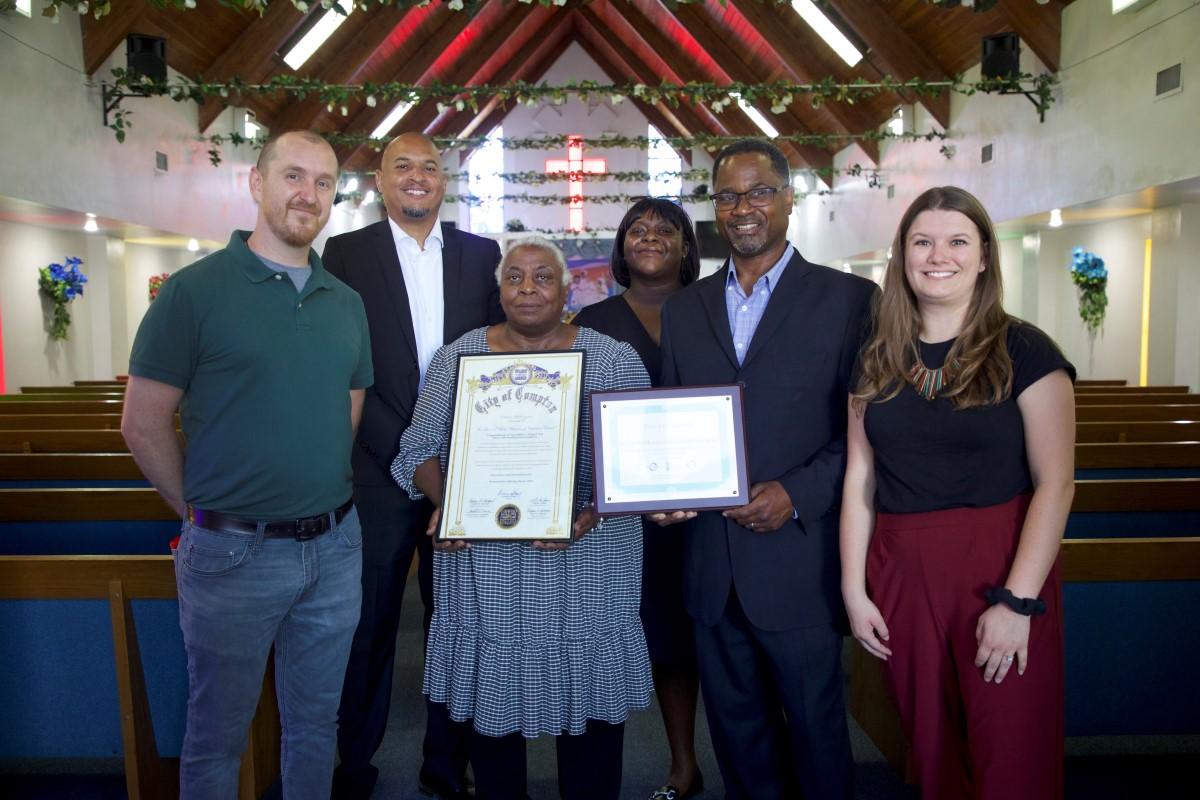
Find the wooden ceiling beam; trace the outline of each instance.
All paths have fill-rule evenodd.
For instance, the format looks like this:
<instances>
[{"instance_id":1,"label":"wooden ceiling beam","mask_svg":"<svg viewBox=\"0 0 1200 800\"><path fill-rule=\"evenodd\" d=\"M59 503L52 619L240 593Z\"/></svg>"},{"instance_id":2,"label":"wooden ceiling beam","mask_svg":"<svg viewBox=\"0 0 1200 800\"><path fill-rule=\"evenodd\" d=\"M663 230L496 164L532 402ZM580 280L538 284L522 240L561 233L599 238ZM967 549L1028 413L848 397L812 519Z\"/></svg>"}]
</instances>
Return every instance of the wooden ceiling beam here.
<instances>
[{"instance_id":1,"label":"wooden ceiling beam","mask_svg":"<svg viewBox=\"0 0 1200 800\"><path fill-rule=\"evenodd\" d=\"M202 76L194 76L209 82L220 82L236 76L248 82L260 81L273 67L278 49L300 28L305 18L290 2L275 2L268 5L261 16L253 18L231 46L206 68ZM204 134L233 98L208 97L199 109L199 131ZM270 127L274 120L263 118L262 122Z\"/></svg>"},{"instance_id":2,"label":"wooden ceiling beam","mask_svg":"<svg viewBox=\"0 0 1200 800\"><path fill-rule=\"evenodd\" d=\"M711 27L710 18L697 8L679 5L673 13L680 23L702 48L720 64L730 80L748 84L766 83L768 78L756 72L726 41L718 31ZM776 114L760 105L756 108L783 134L806 134L814 132L808 122L801 117L793 104L784 114ZM825 104L814 113L836 133L851 132L838 117L831 113L830 104ZM796 149L807 159L821 159L827 155L826 149L812 145L797 145ZM878 153L873 158L878 164Z\"/></svg>"},{"instance_id":3,"label":"wooden ceiling beam","mask_svg":"<svg viewBox=\"0 0 1200 800\"><path fill-rule=\"evenodd\" d=\"M628 79L633 71L627 65L623 66L610 60L610 55L604 52L590 36L584 33L583 27L591 24L586 22L580 22L580 34L576 40L587 54L615 84ZM661 107L661 103L653 105L638 98L628 98L629 102L661 133L667 136L672 135L672 130L683 137L691 135L686 126L676 117L668 116ZM689 148L673 148L690 167L692 161L692 155ZM598 32L592 30L593 35Z\"/></svg>"},{"instance_id":4,"label":"wooden ceiling beam","mask_svg":"<svg viewBox=\"0 0 1200 800\"><path fill-rule=\"evenodd\" d=\"M527 58L508 58L507 53L521 53L531 49L536 52L539 48L557 43L562 33L561 28L568 26L570 13L558 8L531 4L527 5L521 4L520 9L529 9L529 13L518 17L521 22L508 38L506 48L478 48L478 52L485 56L484 62L468 80L459 82L471 85L502 85L513 81L513 75L526 64ZM465 127L481 112L465 109L461 112L451 106L427 123L423 128L427 135L439 135L445 130L461 125Z\"/></svg>"},{"instance_id":5,"label":"wooden ceiling beam","mask_svg":"<svg viewBox=\"0 0 1200 800\"><path fill-rule=\"evenodd\" d=\"M624 19L634 34L652 51L664 56L671 56L676 66L674 70L683 81L707 82L721 80L721 76L709 74L687 56L676 43L671 41L633 5L623 0L609 3L609 7ZM817 168L832 166L832 154L810 145L793 145L785 140L777 143L788 157L793 167L798 168L808 167ZM756 124L739 108L730 105L720 115L722 123L732 135L759 138L764 138Z\"/></svg>"},{"instance_id":6,"label":"wooden ceiling beam","mask_svg":"<svg viewBox=\"0 0 1200 800\"><path fill-rule=\"evenodd\" d=\"M848 70L833 66L836 57L831 51L826 58L809 46L815 38L818 47L829 49L814 33L810 32L789 7L766 6L757 0L730 0L730 5L752 25L798 83L818 83L827 76L846 81ZM843 129L840 133L860 133L875 128L886 120L873 120L857 106L827 101L823 104L842 120ZM879 149L876 142L862 141L858 143L869 157L878 165Z\"/></svg>"},{"instance_id":7,"label":"wooden ceiling beam","mask_svg":"<svg viewBox=\"0 0 1200 800\"><path fill-rule=\"evenodd\" d=\"M628 71L626 77L634 82L652 85L662 79L644 61L591 10L585 7L579 9L581 38L592 36L591 43L599 50L606 53L611 63L625 66ZM702 116L697 107L682 99L674 106L661 100L653 106L666 121L683 136L693 136L700 133L719 136L730 135L728 131L707 108L703 112L708 118ZM665 135L667 131L656 123L656 127ZM691 156L690 151L685 157L690 162Z\"/></svg>"},{"instance_id":8,"label":"wooden ceiling beam","mask_svg":"<svg viewBox=\"0 0 1200 800\"><path fill-rule=\"evenodd\" d=\"M321 47L336 47L339 56L328 60L323 68L314 76L328 84L350 84L362 82L369 62L408 13L411 7L389 6L370 11L356 10L361 19L357 20L358 28L347 42L328 41ZM318 100L306 99L293 103L273 120L273 126L280 131L311 129L325 111L325 105ZM350 18L342 27L350 23Z\"/></svg>"},{"instance_id":9,"label":"wooden ceiling beam","mask_svg":"<svg viewBox=\"0 0 1200 800\"><path fill-rule=\"evenodd\" d=\"M408 84L423 85L429 81L429 71L437 59L466 28L472 17L470 13L449 11L446 6L439 6L430 17L431 22L440 16L436 23L436 27L413 53L402 60L402 72L396 75L387 76L387 80L401 80ZM342 129L345 133L359 133L368 134L393 110L394 101L386 101L372 108L364 104ZM337 148L340 162L344 164L364 151L372 151L366 143L360 145ZM418 33L411 38L418 39Z\"/></svg>"},{"instance_id":10,"label":"wooden ceiling beam","mask_svg":"<svg viewBox=\"0 0 1200 800\"><path fill-rule=\"evenodd\" d=\"M832 7L870 49L863 60L871 63L880 74L888 74L901 79L919 78L929 81L943 81L948 79L947 73L931 56L902 29L881 5L873 0L829 0ZM907 93L901 96L909 103L918 102L925 106L943 128L949 128L950 92L946 91L934 96L919 97Z\"/></svg>"},{"instance_id":11,"label":"wooden ceiling beam","mask_svg":"<svg viewBox=\"0 0 1200 800\"><path fill-rule=\"evenodd\" d=\"M1030 47L1041 62L1052 72L1058 72L1060 63L1062 30L1062 7L1056 3L1042 5L1015 0L999 0L996 8L1020 37Z\"/></svg>"},{"instance_id":12,"label":"wooden ceiling beam","mask_svg":"<svg viewBox=\"0 0 1200 800\"><path fill-rule=\"evenodd\" d=\"M522 61L513 79L535 82L542 78L572 43L575 17L570 11L563 11L554 22L549 37ZM458 135L466 136L486 134L502 122L515 107L492 98ZM467 147L460 150L460 163L465 164L475 147Z\"/></svg>"},{"instance_id":13,"label":"wooden ceiling beam","mask_svg":"<svg viewBox=\"0 0 1200 800\"><path fill-rule=\"evenodd\" d=\"M603 50L611 51L616 62L628 65L636 81L648 85L653 85L665 80L679 82L683 80L663 62L662 69L643 60L625 40L632 35L627 31L617 30L591 8L583 7L578 11L583 21L590 23L598 38L594 43ZM681 99L674 105L661 101L657 104L668 108L693 134L702 133L717 136L729 136L734 135L721 118L704 105Z\"/></svg>"},{"instance_id":14,"label":"wooden ceiling beam","mask_svg":"<svg viewBox=\"0 0 1200 800\"><path fill-rule=\"evenodd\" d=\"M478 78L479 73L492 55L492 48L481 46L470 49L464 56L442 80L446 83L457 85L475 85L481 82ZM533 6L523 4L505 12L498 25L488 31L487 35L491 40L499 42L505 41L519 29L532 12ZM443 114L438 108L438 100L427 100L415 106L405 117L403 123L406 129L420 131L428 133L431 125Z\"/></svg>"},{"instance_id":15,"label":"wooden ceiling beam","mask_svg":"<svg viewBox=\"0 0 1200 800\"><path fill-rule=\"evenodd\" d=\"M103 65L116 49L134 29L147 10L148 4L141 2L124 2L118 4L106 15L98 20L88 13L80 15L84 72L91 76Z\"/></svg>"}]
</instances>

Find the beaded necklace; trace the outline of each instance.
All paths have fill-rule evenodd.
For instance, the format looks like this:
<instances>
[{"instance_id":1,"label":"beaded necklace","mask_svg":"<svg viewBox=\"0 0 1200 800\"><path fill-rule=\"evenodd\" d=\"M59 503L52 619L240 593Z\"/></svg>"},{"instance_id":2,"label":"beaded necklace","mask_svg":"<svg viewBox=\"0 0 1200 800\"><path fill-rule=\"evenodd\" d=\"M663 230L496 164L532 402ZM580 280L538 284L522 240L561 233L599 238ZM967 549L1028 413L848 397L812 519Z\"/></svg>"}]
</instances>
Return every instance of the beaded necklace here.
<instances>
[{"instance_id":1,"label":"beaded necklace","mask_svg":"<svg viewBox=\"0 0 1200 800\"><path fill-rule=\"evenodd\" d=\"M932 401L950 382L961 365L957 357L950 363L936 369L929 369L922 362L919 349L916 349L914 366L909 374L909 380L918 394L927 400Z\"/></svg>"}]
</instances>

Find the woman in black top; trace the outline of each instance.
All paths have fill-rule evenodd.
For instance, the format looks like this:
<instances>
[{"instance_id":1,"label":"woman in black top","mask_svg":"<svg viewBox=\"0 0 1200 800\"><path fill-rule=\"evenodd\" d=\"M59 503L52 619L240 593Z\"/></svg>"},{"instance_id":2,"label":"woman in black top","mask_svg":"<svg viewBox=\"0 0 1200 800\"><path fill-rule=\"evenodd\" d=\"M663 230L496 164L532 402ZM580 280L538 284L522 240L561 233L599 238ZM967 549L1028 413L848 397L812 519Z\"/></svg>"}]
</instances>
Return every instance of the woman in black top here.
<instances>
[{"instance_id":1,"label":"woman in black top","mask_svg":"<svg viewBox=\"0 0 1200 800\"><path fill-rule=\"evenodd\" d=\"M870 653L888 662L885 671L911 745L923 798L1061 797L1063 733L1061 586L1056 560L1073 493L1074 371L1048 336L1003 311L998 246L988 214L974 197L957 187L939 187L921 194L902 218L850 402L847 467L841 519L842 588L853 634Z\"/></svg>"},{"instance_id":2,"label":"woman in black top","mask_svg":"<svg viewBox=\"0 0 1200 800\"><path fill-rule=\"evenodd\" d=\"M618 228L611 258L612 277L627 291L582 309L572 321L630 344L642 359L654 387L659 385L661 376L661 353L659 347L662 305L669 296L699 277L699 250L691 220L679 205L662 198L643 198L630 207ZM666 784L652 793L651 800L679 800L696 795L704 788L693 747L698 681L691 621L683 607L681 532L671 528L649 529L643 537L643 573L641 614L652 666L653 679L671 751L672 763Z\"/></svg>"}]
</instances>

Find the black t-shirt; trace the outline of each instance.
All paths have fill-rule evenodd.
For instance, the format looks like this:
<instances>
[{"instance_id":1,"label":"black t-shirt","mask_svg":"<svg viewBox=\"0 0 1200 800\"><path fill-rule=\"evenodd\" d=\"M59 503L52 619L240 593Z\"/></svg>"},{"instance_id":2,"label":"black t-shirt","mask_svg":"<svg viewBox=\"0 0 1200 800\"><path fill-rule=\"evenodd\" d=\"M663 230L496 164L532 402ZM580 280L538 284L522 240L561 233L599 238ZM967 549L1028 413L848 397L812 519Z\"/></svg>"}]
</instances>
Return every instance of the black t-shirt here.
<instances>
[{"instance_id":1,"label":"black t-shirt","mask_svg":"<svg viewBox=\"0 0 1200 800\"><path fill-rule=\"evenodd\" d=\"M1026 454L1023 421L1016 400L1025 389L1049 373L1063 368L1074 381L1075 370L1048 336L1033 326L1013 318L1005 341L1013 366L1013 386L1010 398L1001 404L956 410L951 399L940 397L928 402L908 382L898 395L885 403L868 403L864 423L867 436L874 451L878 511L894 513L911 513L962 507L982 507L1001 504L1033 489ZM919 342L922 363L931 370L940 367L955 340L932 344Z\"/></svg>"}]
</instances>

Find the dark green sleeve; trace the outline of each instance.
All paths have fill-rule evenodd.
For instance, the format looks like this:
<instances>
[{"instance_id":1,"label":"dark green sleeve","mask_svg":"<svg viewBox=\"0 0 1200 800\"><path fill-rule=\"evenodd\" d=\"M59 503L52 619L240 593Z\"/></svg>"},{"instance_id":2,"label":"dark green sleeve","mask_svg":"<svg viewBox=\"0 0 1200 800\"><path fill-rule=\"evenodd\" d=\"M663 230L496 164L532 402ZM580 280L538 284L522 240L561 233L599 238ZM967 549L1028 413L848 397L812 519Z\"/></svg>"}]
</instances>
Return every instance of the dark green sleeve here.
<instances>
[{"instance_id":1,"label":"dark green sleeve","mask_svg":"<svg viewBox=\"0 0 1200 800\"><path fill-rule=\"evenodd\" d=\"M164 283L156 299L152 301L138 328L131 351L129 369L131 375L151 379L186 390L197 367L198 352L195 310L184 280L174 277Z\"/></svg>"}]
</instances>

